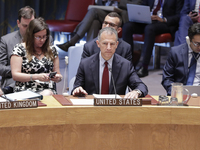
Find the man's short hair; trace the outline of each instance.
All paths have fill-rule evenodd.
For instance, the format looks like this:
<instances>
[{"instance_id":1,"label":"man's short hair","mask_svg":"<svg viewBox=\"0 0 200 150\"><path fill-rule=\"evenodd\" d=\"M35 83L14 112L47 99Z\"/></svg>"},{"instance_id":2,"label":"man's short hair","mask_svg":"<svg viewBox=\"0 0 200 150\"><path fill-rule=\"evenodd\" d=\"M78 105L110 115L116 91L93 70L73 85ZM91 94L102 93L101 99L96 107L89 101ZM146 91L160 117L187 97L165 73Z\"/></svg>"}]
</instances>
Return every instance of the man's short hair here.
<instances>
[{"instance_id":1,"label":"man's short hair","mask_svg":"<svg viewBox=\"0 0 200 150\"><path fill-rule=\"evenodd\" d=\"M189 27L188 31L188 35L190 39L190 42L193 38L195 34L196 35L199 34L200 36L200 23L197 23L193 24L193 25Z\"/></svg>"},{"instance_id":2,"label":"man's short hair","mask_svg":"<svg viewBox=\"0 0 200 150\"><path fill-rule=\"evenodd\" d=\"M21 18L27 19L31 19L33 15L36 19L36 14L34 9L29 6L26 6L22 8L18 11L18 18L19 22L21 22Z\"/></svg>"},{"instance_id":3,"label":"man's short hair","mask_svg":"<svg viewBox=\"0 0 200 150\"><path fill-rule=\"evenodd\" d=\"M117 31L113 28L109 27L104 27L106 28L102 28L99 32L98 35L98 39L100 42L101 34L104 32L108 32L106 33L113 35L111 34L115 34L117 42L118 40L118 35Z\"/></svg>"},{"instance_id":4,"label":"man's short hair","mask_svg":"<svg viewBox=\"0 0 200 150\"><path fill-rule=\"evenodd\" d=\"M117 17L119 20L118 28L119 27L123 26L122 25L122 19L120 15L118 13L114 12L110 12L107 16L112 17Z\"/></svg>"}]
</instances>

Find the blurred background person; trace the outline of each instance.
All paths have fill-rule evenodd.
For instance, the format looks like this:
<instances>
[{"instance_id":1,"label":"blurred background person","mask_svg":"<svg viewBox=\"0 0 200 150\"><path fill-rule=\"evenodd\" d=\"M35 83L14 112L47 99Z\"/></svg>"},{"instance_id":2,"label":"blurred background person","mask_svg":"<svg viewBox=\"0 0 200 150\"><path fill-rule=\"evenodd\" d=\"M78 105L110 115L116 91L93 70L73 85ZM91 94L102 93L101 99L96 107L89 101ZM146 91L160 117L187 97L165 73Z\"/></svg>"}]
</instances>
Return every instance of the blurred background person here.
<instances>
[{"instance_id":1,"label":"blurred background person","mask_svg":"<svg viewBox=\"0 0 200 150\"><path fill-rule=\"evenodd\" d=\"M150 6L150 9L152 14L151 18L152 22L151 24L138 23L134 22L128 22L124 24L123 29L122 36L123 40L130 44L132 47L132 49L134 49L133 44L133 34L144 34L145 35L143 51L142 52L143 56L142 65L138 71L137 72L138 76L140 77L144 77L148 75L148 67L150 62L153 49L156 35L164 33L171 33L172 37L174 37L175 32L178 28L179 19L181 10L184 2L184 0L142 0L142 5Z\"/></svg>"},{"instance_id":2,"label":"blurred background person","mask_svg":"<svg viewBox=\"0 0 200 150\"><path fill-rule=\"evenodd\" d=\"M189 40L187 42L177 46L172 47L166 63L163 69L163 75L162 84L165 89L167 93L167 95L171 95L171 83L178 82L183 83L183 85L200 85L200 58L199 60L200 52L200 23L195 23L189 28L188 33Z\"/></svg>"},{"instance_id":3,"label":"blurred background person","mask_svg":"<svg viewBox=\"0 0 200 150\"><path fill-rule=\"evenodd\" d=\"M105 18L103 24L102 23L102 28L109 27L111 27L115 29L118 33L121 32L122 28L121 29L122 21L121 17L118 13L114 12L110 12ZM121 39L119 39L119 43L117 49L116 48L116 53L123 57L132 62L132 53L130 44L129 44ZM82 56L82 58L90 57L92 55L100 52L100 48L97 45L96 40L98 39L97 37L92 40L93 41L88 42L85 44L84 45Z\"/></svg>"},{"instance_id":4,"label":"blurred background person","mask_svg":"<svg viewBox=\"0 0 200 150\"><path fill-rule=\"evenodd\" d=\"M176 31L174 45L175 46L185 43L186 43L186 37L188 34L188 30L190 26L197 22L198 22L199 16L199 6L200 0L185 0L183 7L180 14L181 17L180 18L178 31Z\"/></svg>"},{"instance_id":5,"label":"blurred background person","mask_svg":"<svg viewBox=\"0 0 200 150\"><path fill-rule=\"evenodd\" d=\"M63 79L59 69L59 60L58 53L55 47L50 47L49 37L50 33L48 26L45 22L43 18L39 18L31 21L27 29L24 39L24 43L17 44L14 48L13 52L11 56L11 66L12 74L13 78L16 82L14 89L14 92L26 90L31 90L38 93L42 95L52 95L57 93L56 88L54 82L59 82ZM48 77L50 72L58 72L53 78Z\"/></svg>"},{"instance_id":6,"label":"blurred background person","mask_svg":"<svg viewBox=\"0 0 200 150\"><path fill-rule=\"evenodd\" d=\"M15 85L14 79L13 81L12 77L10 63L10 59L14 46L18 43L19 43L23 42L24 36L27 28L31 20L33 20L36 16L34 9L29 6L22 7L18 12L17 27L18 25L19 30L13 32L8 34L1 37L0 44L0 76L2 76L1 82L1 86L3 91L5 94L12 93Z\"/></svg>"},{"instance_id":7,"label":"blurred background person","mask_svg":"<svg viewBox=\"0 0 200 150\"><path fill-rule=\"evenodd\" d=\"M70 46L74 46L77 42L85 36L85 33L87 33L87 41L89 41L97 37L98 33L101 28L101 26L106 16L110 11L106 11L102 9L94 8L90 8L92 9L89 9L83 20L78 24L74 31L75 34L74 35L71 39L71 40L66 42L66 43L56 45L60 48L65 51L68 51L68 49ZM120 0L118 3L118 0L98 0L97 5L106 6L115 6L123 10L122 11L122 12L118 14L122 17L123 24L124 23L128 21L127 9L126 5L127 3L132 4L140 4L141 0Z\"/></svg>"}]
</instances>

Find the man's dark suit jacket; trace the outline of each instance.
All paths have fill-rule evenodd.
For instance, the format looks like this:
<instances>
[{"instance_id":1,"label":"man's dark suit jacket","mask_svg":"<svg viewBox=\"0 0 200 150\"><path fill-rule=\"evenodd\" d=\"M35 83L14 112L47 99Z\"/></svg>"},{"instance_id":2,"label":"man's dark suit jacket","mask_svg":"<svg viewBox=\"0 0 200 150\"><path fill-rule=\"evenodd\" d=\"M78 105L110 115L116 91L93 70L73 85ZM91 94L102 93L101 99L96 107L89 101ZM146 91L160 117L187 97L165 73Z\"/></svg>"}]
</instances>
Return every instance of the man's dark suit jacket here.
<instances>
[{"instance_id":1,"label":"man's dark suit jacket","mask_svg":"<svg viewBox=\"0 0 200 150\"><path fill-rule=\"evenodd\" d=\"M18 43L21 43L21 36L19 30L13 32L8 34L1 37L0 44L0 76L2 76L1 85L2 89L3 88L7 86L13 87L15 86L15 82L12 78L10 63L10 58L15 45Z\"/></svg>"},{"instance_id":2,"label":"man's dark suit jacket","mask_svg":"<svg viewBox=\"0 0 200 150\"><path fill-rule=\"evenodd\" d=\"M172 47L166 63L163 69L163 75L162 84L165 89L166 89L167 93L167 95L171 95L171 83L175 82L179 82L184 84L185 85L186 85L188 76L188 53L189 49L187 43L183 43L185 44L180 44L182 45Z\"/></svg>"},{"instance_id":3,"label":"man's dark suit jacket","mask_svg":"<svg viewBox=\"0 0 200 150\"><path fill-rule=\"evenodd\" d=\"M146 96L148 92L147 86L142 82L136 73L133 66L131 62L122 57L117 54L114 54L112 66L112 70L115 86L116 84L116 90L117 94L122 95L124 95L127 87L128 86L132 89L138 89L143 93L142 96ZM74 85L74 89L72 91L76 88L80 86L90 95L93 94L99 94L99 53L97 53L89 57L81 60L77 73L76 78ZM110 81L109 92L109 94L115 94L113 86L112 81Z\"/></svg>"},{"instance_id":4,"label":"man's dark suit jacket","mask_svg":"<svg viewBox=\"0 0 200 150\"><path fill-rule=\"evenodd\" d=\"M174 36L175 32L178 28L180 16L180 12L182 8L184 1L185 0L165 0L163 6L163 10L162 10L164 18L165 16L167 20L167 25L169 26L170 30L170 32L174 38ZM143 0L142 3L142 5L145 5L150 6L151 11L152 10L154 5L154 1L156 0Z\"/></svg>"},{"instance_id":5,"label":"man's dark suit jacket","mask_svg":"<svg viewBox=\"0 0 200 150\"><path fill-rule=\"evenodd\" d=\"M132 62L132 55L131 46L127 43L121 39L119 39L119 43L115 53L119 54L121 56ZM96 42L97 38L93 39L92 41L88 42L84 45L82 56L82 58L90 57L92 55L96 53L99 53L100 52L100 48L98 47Z\"/></svg>"}]
</instances>

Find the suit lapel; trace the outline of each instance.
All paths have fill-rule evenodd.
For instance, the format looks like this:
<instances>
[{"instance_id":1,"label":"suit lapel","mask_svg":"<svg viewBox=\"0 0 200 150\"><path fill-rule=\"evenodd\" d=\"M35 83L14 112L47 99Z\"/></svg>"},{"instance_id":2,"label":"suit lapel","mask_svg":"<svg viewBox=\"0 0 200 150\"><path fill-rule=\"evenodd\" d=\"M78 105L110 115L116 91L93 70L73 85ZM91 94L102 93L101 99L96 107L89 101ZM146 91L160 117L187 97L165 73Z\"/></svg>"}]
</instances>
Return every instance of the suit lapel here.
<instances>
[{"instance_id":1,"label":"suit lapel","mask_svg":"<svg viewBox=\"0 0 200 150\"><path fill-rule=\"evenodd\" d=\"M89 64L90 72L91 70L93 80L95 85L95 89L98 94L99 92L99 54L98 52L94 58L93 56L93 58L90 65Z\"/></svg>"},{"instance_id":2,"label":"suit lapel","mask_svg":"<svg viewBox=\"0 0 200 150\"><path fill-rule=\"evenodd\" d=\"M114 83L116 87L117 79L118 79L121 68L121 65L119 57L115 54L114 55L114 56L112 64L112 72L114 80ZM112 80L112 76L111 79L110 84L109 93L114 93L113 83Z\"/></svg>"}]
</instances>

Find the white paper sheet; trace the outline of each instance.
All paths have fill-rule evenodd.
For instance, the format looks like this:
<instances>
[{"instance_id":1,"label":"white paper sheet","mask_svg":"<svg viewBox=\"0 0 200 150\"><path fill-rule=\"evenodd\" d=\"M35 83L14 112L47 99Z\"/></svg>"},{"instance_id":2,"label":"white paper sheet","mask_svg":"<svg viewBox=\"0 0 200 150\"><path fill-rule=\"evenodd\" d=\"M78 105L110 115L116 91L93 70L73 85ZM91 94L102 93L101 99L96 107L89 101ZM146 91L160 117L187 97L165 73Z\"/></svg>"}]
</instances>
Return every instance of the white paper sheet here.
<instances>
[{"instance_id":1,"label":"white paper sheet","mask_svg":"<svg viewBox=\"0 0 200 150\"><path fill-rule=\"evenodd\" d=\"M37 99L35 98L42 99L42 95L39 94L28 90L25 91L23 91L7 94L5 95L7 98L8 99L12 101L18 100L22 100L34 98ZM4 97L4 96L3 94L2 97Z\"/></svg>"},{"instance_id":2,"label":"white paper sheet","mask_svg":"<svg viewBox=\"0 0 200 150\"><path fill-rule=\"evenodd\" d=\"M118 13L122 12L122 9L120 9L114 6L105 6L93 5L89 5L88 8L88 10L92 8L102 9L103 10L113 12L111 11L120 12Z\"/></svg>"},{"instance_id":3,"label":"white paper sheet","mask_svg":"<svg viewBox=\"0 0 200 150\"><path fill-rule=\"evenodd\" d=\"M115 98L115 94L94 94L92 95L96 98ZM116 95L116 98L122 98L118 95Z\"/></svg>"},{"instance_id":4,"label":"white paper sheet","mask_svg":"<svg viewBox=\"0 0 200 150\"><path fill-rule=\"evenodd\" d=\"M73 104L74 105L79 105L79 106L83 105L87 105L91 106L94 105L94 99L70 99L70 100Z\"/></svg>"},{"instance_id":5,"label":"white paper sheet","mask_svg":"<svg viewBox=\"0 0 200 150\"><path fill-rule=\"evenodd\" d=\"M6 102L8 101L4 98L0 97L0 102Z\"/></svg>"}]
</instances>

